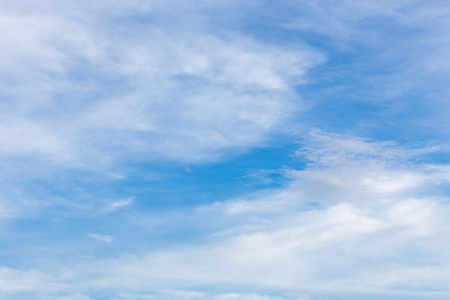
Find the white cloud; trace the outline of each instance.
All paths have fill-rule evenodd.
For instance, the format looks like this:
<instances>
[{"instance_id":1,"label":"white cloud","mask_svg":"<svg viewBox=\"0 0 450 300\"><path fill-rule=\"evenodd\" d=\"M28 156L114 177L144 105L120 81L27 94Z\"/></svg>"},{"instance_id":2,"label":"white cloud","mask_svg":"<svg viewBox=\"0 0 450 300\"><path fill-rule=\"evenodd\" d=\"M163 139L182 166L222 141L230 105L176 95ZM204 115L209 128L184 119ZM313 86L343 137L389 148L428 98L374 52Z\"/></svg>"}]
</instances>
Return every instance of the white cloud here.
<instances>
[{"instance_id":1,"label":"white cloud","mask_svg":"<svg viewBox=\"0 0 450 300\"><path fill-rule=\"evenodd\" d=\"M164 299L175 299L179 300L186 299L194 299L196 300L201 299L224 300L230 300L234 299L239 300L284 300L289 298L279 297L275 297L253 293L209 293L193 291L185 290L174 290L170 291L166 291L152 294L121 294L113 299L121 300L125 300ZM303 300L308 300L302 296L297 296L297 294L295 298L290 298L288 299Z\"/></svg>"},{"instance_id":2,"label":"white cloud","mask_svg":"<svg viewBox=\"0 0 450 300\"><path fill-rule=\"evenodd\" d=\"M322 61L322 55L302 44L295 47L272 46L236 33L223 31L213 36L203 25L177 31L163 22L133 27L112 21L129 16L139 9L168 11L180 4L137 1L127 4L115 3L110 6L106 1L65 5L50 1L28 6L22 0L3 5L9 8L0 15L0 38L4 46L0 52L0 92L2 99L0 121L0 159L8 160L12 157L43 158L54 165L66 167L99 168L133 159L142 160L168 159L194 162L214 160L230 151L236 152L265 143L271 133L283 131L291 116L302 108L294 86L306 81L308 69ZM414 293L428 297L448 297L450 293L449 277L448 198L438 185L448 183L450 177L448 166L409 164L408 160L431 149L419 150L402 149L393 143L376 143L357 138L314 132L305 149L297 152L311 161L305 170L284 170L292 182L284 187L198 208L191 217L215 231L198 244L179 245L139 255L110 258L73 267L76 277L67 276L61 279L65 286L41 272L0 268L0 288L11 293L25 291L48 293L71 290L81 298L87 293L107 287L115 291L132 290L120 297L134 299L152 298L154 290L186 288L168 294L181 299L191 298L267 300L284 298L268 295L270 291L278 294L327 292L332 293ZM366 33L353 30L354 21L378 14L394 15L404 22L413 21L396 10L413 1L391 2L388 7L361 1L351 15L344 11L355 4L326 11L312 1L312 9L330 23L314 23L318 32L334 32L341 40L358 39ZM111 211L133 204L131 198L110 203L107 209ZM89 232L90 237L111 244L116 237ZM193 291L205 287L218 287L229 292L215 294ZM2 199L0 217L12 215L7 208ZM424 12L420 20L427 19L436 12ZM53 3L58 14L48 12ZM312 24L294 24L304 29ZM427 292L439 288L439 293Z\"/></svg>"},{"instance_id":3,"label":"white cloud","mask_svg":"<svg viewBox=\"0 0 450 300\"><path fill-rule=\"evenodd\" d=\"M186 245L149 253L143 256L105 261L96 269L104 269L107 275L96 283L102 285L122 285L128 288L143 289L151 281L159 287L187 287L218 286L229 289L245 287L249 290L277 290L279 295L286 291L295 291L313 295L320 292L336 294L345 293L370 294L397 293L423 295L432 298L450 294L450 286L441 279L450 276L450 269L447 263L450 254L445 247L450 229L446 217L450 211L447 204L448 198L432 188L439 173L431 172L426 165L411 165L393 160L388 150L385 157L373 156L372 148L381 149L385 147L399 153L404 151L390 144L367 142L349 137L335 136L336 141L322 144L320 148L334 158L334 150L326 146L340 144L339 139L345 138L356 156L346 155L339 146L335 151L340 153L335 164L325 168L322 155L317 166L312 163L308 169L289 172L293 181L284 188L259 192L249 197L203 207L197 210L195 217L214 228L223 228L211 234L210 239L199 245ZM426 291L438 288L442 292L433 294Z\"/></svg>"},{"instance_id":4,"label":"white cloud","mask_svg":"<svg viewBox=\"0 0 450 300\"><path fill-rule=\"evenodd\" d=\"M108 243L112 243L116 238L110 235L91 234L86 234L90 237L94 239L96 239L100 241Z\"/></svg>"},{"instance_id":5,"label":"white cloud","mask_svg":"<svg viewBox=\"0 0 450 300\"><path fill-rule=\"evenodd\" d=\"M13 179L5 185L17 187L18 192L7 201L8 194L0 200L0 208L19 206L19 197L34 199L43 206L64 201L47 195L43 197L29 196L21 184L31 179L48 180L64 178L60 172L73 175L73 170L99 171L112 178L118 166L144 161L171 160L193 163L218 160L226 155L244 152L252 147L265 145L273 134L285 131L284 127L298 111L302 111L302 101L294 88L308 79L307 70L323 61L323 55L300 42L289 46L273 46L235 31L220 30L213 35L205 16L198 12L210 3L181 5L178 1L135 1L131 3L103 1L67 1L63 3L42 0L39 4L25 1L1 4L0 25L0 88L0 178ZM174 18L149 18L149 23L125 22L138 14L176 14L181 13ZM185 14L196 21L196 26L173 26L161 19L182 19ZM35 209L20 205L17 214L0 209L0 215L16 216ZM126 172L120 172L123 179L127 176ZM73 208L69 202L62 204Z\"/></svg>"},{"instance_id":6,"label":"white cloud","mask_svg":"<svg viewBox=\"0 0 450 300\"><path fill-rule=\"evenodd\" d=\"M62 285L52 277L36 270L29 270L25 271L13 269L12 268L0 267L0 295L5 295L10 293L19 292L52 292L60 289Z\"/></svg>"},{"instance_id":7,"label":"white cloud","mask_svg":"<svg viewBox=\"0 0 450 300\"><path fill-rule=\"evenodd\" d=\"M119 256L93 260L89 265L81 264L71 267L72 276L62 280L71 290L88 295L91 291L108 287L108 293L127 299L166 299L291 299L293 294L314 296L319 293L336 295L353 294L364 295L413 294L431 299L448 297L450 289L447 278L450 274L448 243L450 228L446 219L450 211L447 197L436 182L448 182L448 168L407 163L408 157L399 162L393 153L408 153L397 146L387 143L377 143L350 137L328 135L325 141L317 135L318 142L310 147L308 151L320 150L316 165L312 163L304 170L286 170L292 181L284 187L255 193L249 196L201 207L193 211L183 212L188 218L167 218L163 226L190 227L191 223L202 224L204 231L211 233L198 243L181 244L139 254ZM110 243L114 237L89 233L89 237ZM220 286L221 293L203 292L207 286L209 292ZM342 141L349 147L346 152L342 150ZM373 155L373 148L380 150L381 154ZM324 166L323 161L329 162L329 167ZM383 152L385 146L389 151Z\"/></svg>"},{"instance_id":8,"label":"white cloud","mask_svg":"<svg viewBox=\"0 0 450 300\"><path fill-rule=\"evenodd\" d=\"M298 106L294 101L295 97L287 82L294 76L301 75L307 63L306 52L292 52L276 49L240 38L230 40L207 35L186 33L168 36L159 32L152 40L158 39L159 43L148 49L142 49L130 80L141 82L138 93L131 98L127 95L118 99L111 99L101 102L90 111L87 119L94 130L110 132L112 128L116 132L117 145L126 145L130 150L167 158L198 161L216 157L222 150L234 148L240 149L261 143L265 138L266 134L278 129ZM125 49L125 58L135 54L130 54L130 49ZM128 135L121 135L124 129Z\"/></svg>"},{"instance_id":9,"label":"white cloud","mask_svg":"<svg viewBox=\"0 0 450 300\"><path fill-rule=\"evenodd\" d=\"M278 297L273 297L265 295L255 294L251 294L233 293L230 293L226 294L221 294L214 297L211 299L218 300L282 300L286 298Z\"/></svg>"},{"instance_id":10,"label":"white cloud","mask_svg":"<svg viewBox=\"0 0 450 300\"><path fill-rule=\"evenodd\" d=\"M133 204L134 200L133 198L127 198L129 199L118 200L120 201L115 201L111 203L110 202L107 208L107 211L110 212L117 210L117 209L129 206Z\"/></svg>"},{"instance_id":11,"label":"white cloud","mask_svg":"<svg viewBox=\"0 0 450 300\"><path fill-rule=\"evenodd\" d=\"M300 108L294 86L305 80L308 69L321 61L323 56L300 44L293 48L271 46L231 32L212 35L200 27L192 30L173 29L163 22L133 27L113 21L119 17L132 16L143 3L139 2L126 7L135 8L115 11L111 8L100 13L94 3L58 5L61 15L51 14L47 6L51 1L40 7L31 6L22 13L11 4L0 17L2 46L0 74L3 83L0 92L6 100L2 104L3 116L0 121L0 156L12 156L42 157L58 165L91 168L100 167L124 158L152 159L161 158L196 162L214 159L230 149L241 151L264 142L270 132L279 131L295 110ZM157 5L151 9L161 9L163 13L169 13ZM74 5L78 8L71 12Z\"/></svg>"},{"instance_id":12,"label":"white cloud","mask_svg":"<svg viewBox=\"0 0 450 300\"><path fill-rule=\"evenodd\" d=\"M391 101L419 87L427 88L434 83L429 77L435 75L439 77L448 72L450 67L447 57L450 45L449 32L449 20L450 10L447 4L441 1L429 2L414 0L400 0L395 2L391 1L341 1L338 5L333 1L298 1L288 4L289 8L296 11L301 17L286 21L286 26L305 32L314 32L330 39L337 48L345 53L351 53L359 44L365 47L362 61L352 61L357 64L362 63L365 67L359 66L352 70L355 75L361 77L360 67L366 71L372 60L379 66L387 64L390 71L381 77L371 74L369 82L362 78L357 78L366 90L358 92L358 101L366 101L370 99ZM443 95L449 93L441 87ZM344 72L342 76L353 76ZM403 55L407 50L409 55ZM350 88L355 89L354 85Z\"/></svg>"}]
</instances>

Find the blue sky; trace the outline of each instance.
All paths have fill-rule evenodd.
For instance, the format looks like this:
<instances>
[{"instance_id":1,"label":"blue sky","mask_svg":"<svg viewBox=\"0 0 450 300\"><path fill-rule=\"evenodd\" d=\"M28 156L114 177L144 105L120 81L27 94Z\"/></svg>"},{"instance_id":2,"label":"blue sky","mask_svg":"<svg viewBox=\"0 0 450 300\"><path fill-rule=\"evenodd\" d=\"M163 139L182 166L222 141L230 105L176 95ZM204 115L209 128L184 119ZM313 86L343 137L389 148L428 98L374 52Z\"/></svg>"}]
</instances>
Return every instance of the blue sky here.
<instances>
[{"instance_id":1,"label":"blue sky","mask_svg":"<svg viewBox=\"0 0 450 300\"><path fill-rule=\"evenodd\" d=\"M0 0L0 299L123 300L164 299L253 300L450 299L450 142L450 101L450 4L446 1L365 1L297 0L201 1L150 0L110 1Z\"/></svg>"}]
</instances>

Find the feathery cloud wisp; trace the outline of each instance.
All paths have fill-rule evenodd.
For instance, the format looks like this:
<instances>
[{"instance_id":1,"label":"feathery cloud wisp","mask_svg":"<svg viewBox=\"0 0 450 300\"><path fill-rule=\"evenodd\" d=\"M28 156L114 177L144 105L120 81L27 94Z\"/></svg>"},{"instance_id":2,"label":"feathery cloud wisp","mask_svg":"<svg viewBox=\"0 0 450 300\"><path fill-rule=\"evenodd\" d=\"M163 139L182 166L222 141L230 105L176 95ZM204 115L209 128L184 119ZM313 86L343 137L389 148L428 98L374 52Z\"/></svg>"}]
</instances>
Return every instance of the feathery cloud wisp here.
<instances>
[{"instance_id":1,"label":"feathery cloud wisp","mask_svg":"<svg viewBox=\"0 0 450 300\"><path fill-rule=\"evenodd\" d=\"M110 235L102 235L94 233L91 233L86 235L90 236L89 237L100 241L108 243L112 243L116 238Z\"/></svg>"}]
</instances>

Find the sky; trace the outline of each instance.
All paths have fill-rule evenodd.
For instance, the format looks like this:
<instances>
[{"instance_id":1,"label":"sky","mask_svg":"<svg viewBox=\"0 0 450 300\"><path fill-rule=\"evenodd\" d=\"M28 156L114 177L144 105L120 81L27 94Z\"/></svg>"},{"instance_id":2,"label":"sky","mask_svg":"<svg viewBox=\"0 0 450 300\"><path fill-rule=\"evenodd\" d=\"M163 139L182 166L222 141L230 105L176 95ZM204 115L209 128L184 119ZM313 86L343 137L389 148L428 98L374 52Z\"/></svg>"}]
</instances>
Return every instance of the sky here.
<instances>
[{"instance_id":1,"label":"sky","mask_svg":"<svg viewBox=\"0 0 450 300\"><path fill-rule=\"evenodd\" d=\"M0 0L0 299L73 300L331 300L450 299L450 5L449 1L385 0L226 0L63 0Z\"/></svg>"}]
</instances>

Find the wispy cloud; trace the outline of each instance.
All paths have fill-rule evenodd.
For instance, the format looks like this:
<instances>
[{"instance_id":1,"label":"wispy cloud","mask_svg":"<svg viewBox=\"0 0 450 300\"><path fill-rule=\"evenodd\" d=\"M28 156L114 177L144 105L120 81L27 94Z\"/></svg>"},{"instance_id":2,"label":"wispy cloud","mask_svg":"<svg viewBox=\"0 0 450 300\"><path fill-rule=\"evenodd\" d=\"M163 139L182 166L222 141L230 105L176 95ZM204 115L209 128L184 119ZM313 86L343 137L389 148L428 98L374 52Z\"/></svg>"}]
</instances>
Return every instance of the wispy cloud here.
<instances>
[{"instance_id":1,"label":"wispy cloud","mask_svg":"<svg viewBox=\"0 0 450 300\"><path fill-rule=\"evenodd\" d=\"M18 270L11 268L4 267L0 267L0 295L5 298L8 294L20 292L34 292L38 291L45 292L52 292L57 291L63 286L60 282L51 276L42 272L35 270L30 270L26 271ZM63 278L65 274L60 274Z\"/></svg>"},{"instance_id":2,"label":"wispy cloud","mask_svg":"<svg viewBox=\"0 0 450 300\"><path fill-rule=\"evenodd\" d=\"M118 200L120 201L115 201L109 204L107 208L107 211L110 212L117 210L117 209L129 206L133 204L134 200L133 198L127 198L129 199Z\"/></svg>"},{"instance_id":3,"label":"wispy cloud","mask_svg":"<svg viewBox=\"0 0 450 300\"><path fill-rule=\"evenodd\" d=\"M54 163L79 167L113 162L120 156L143 155L148 159L163 158L191 161L211 160L226 149L242 149L262 143L269 133L279 129L291 112L299 107L293 87L304 80L307 70L322 60L321 55L301 44L294 49L272 46L235 33L214 35L200 31L174 31L159 23L159 29L131 30L109 18L104 18L92 24L77 21L69 14L56 17L17 13L15 17L3 16L4 32L20 32L20 34L6 34L9 38L1 52L2 61L9 63L2 70L14 70L14 74L3 74L6 83L2 88L2 94L9 100L3 103L3 112L9 115L0 123L0 155L12 155L43 156ZM80 12L83 17L95 18L95 10L86 9ZM70 100L59 98L60 94L71 95ZM111 90L109 80L116 82ZM61 28L71 28L70 34Z\"/></svg>"},{"instance_id":4,"label":"wispy cloud","mask_svg":"<svg viewBox=\"0 0 450 300\"><path fill-rule=\"evenodd\" d=\"M90 236L89 237L100 241L108 243L112 243L116 238L116 237L109 235L102 235L94 233L91 233L86 235Z\"/></svg>"},{"instance_id":5,"label":"wispy cloud","mask_svg":"<svg viewBox=\"0 0 450 300\"><path fill-rule=\"evenodd\" d=\"M37 2L19 0L0 3L0 226L3 231L0 273L0 297L7 299L155 299L274 300L357 297L387 299L412 296L422 299L450 298L449 204L450 168L448 162L448 120L449 24L450 8L442 1L421 2L416 0L380 1L229 1L64 1L44 0ZM272 152L257 151L263 148L292 154L288 166ZM283 179L275 188L271 183L275 174ZM249 190L241 178L258 183ZM234 167L236 174L223 174ZM236 156L247 154L239 163Z\"/></svg>"},{"instance_id":6,"label":"wispy cloud","mask_svg":"<svg viewBox=\"0 0 450 300\"><path fill-rule=\"evenodd\" d=\"M448 297L450 288L446 279L449 275L447 243L450 229L446 218L450 211L444 183L449 181L448 167L424 164L411 164L407 161L419 155L415 152L399 161L396 153L408 154L408 150L392 143L380 143L351 136L316 134L311 137L309 149L306 153L312 161L305 169L287 170L285 174L292 181L283 187L259 192L228 201L200 207L196 210L187 210L176 218L167 218L163 226L191 226L200 222L209 233L200 243L179 244L133 256L125 255L93 262L88 266L75 266L71 268L76 277L89 278L89 282L64 280L72 289L89 294L93 286L112 286L121 289L139 290L141 294L130 294L139 300L139 295L153 295L158 291L183 287L187 292L171 295L172 299L184 299L203 286L218 287L231 292L219 294L205 293L205 297L221 299L289 299L291 293L307 294L312 298L319 293L367 295L379 295L388 299L392 295L413 295L431 299ZM92 238L111 243L115 237L97 234L87 234ZM275 292L278 296L251 294L253 290ZM250 291L249 293L233 293L238 288ZM321 155L311 155L317 149Z\"/></svg>"},{"instance_id":7,"label":"wispy cloud","mask_svg":"<svg viewBox=\"0 0 450 300\"><path fill-rule=\"evenodd\" d=\"M4 47L0 51L0 95L2 99L0 117L0 178L6 178L7 185L17 190L14 195L4 195L19 204L19 198L33 199L37 206L72 207L70 197L53 197L52 192L42 190L42 195L28 195L25 185L36 181L59 182L77 189L74 178L86 179L92 171L108 178L121 166L138 162L181 161L192 164L216 161L230 154L242 153L253 147L265 145L276 132L285 132L284 126L304 107L295 87L306 81L308 70L324 60L323 54L301 42L289 45L275 45L236 31L207 31L207 17L195 13L198 26L173 28L173 24L157 19L151 24L140 25L121 21L143 13L167 15L175 14L179 9L192 7L164 1L152 1L152 5L139 1L128 4L80 1L57 4L52 1L44 1L38 6L19 2L2 5L0 33ZM26 205L20 205L17 211L25 212L29 210ZM211 9L205 2L196 9ZM11 207L5 199L0 207ZM73 202L77 206L83 195ZM113 205L106 210L120 208Z\"/></svg>"},{"instance_id":8,"label":"wispy cloud","mask_svg":"<svg viewBox=\"0 0 450 300\"><path fill-rule=\"evenodd\" d=\"M385 147L400 152L404 151L388 143L379 144L350 137L334 137L335 141L329 144L329 136L320 149L334 150L326 147L338 144L341 139L354 146L350 153L362 154L355 156L345 155L346 163L342 163L342 156L337 158L340 163L326 169L322 164L291 172L292 182L284 188L260 192L249 199L232 200L199 210L198 215L205 223L224 224L223 231L216 231L209 242L151 253L141 257L114 262L113 266L105 265L108 274L115 274L104 280L110 284L138 285L142 287L144 283L159 278L167 278L162 286L180 283L194 287L204 284L226 286L256 286L261 289L269 289L306 291L310 294L326 291L333 293L350 292L360 294L395 292L401 287L407 290L414 289L416 295L421 294L439 298L440 294L427 294L427 290L438 288L447 292L449 288L443 279L449 274L446 261L450 254L443 245L450 229L446 223L446 216L449 211L446 198L436 189L435 180L438 173L430 172L428 166L410 167L407 163L391 165L385 158L363 156L373 148ZM342 147L334 149L341 153Z\"/></svg>"}]
</instances>

